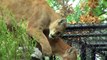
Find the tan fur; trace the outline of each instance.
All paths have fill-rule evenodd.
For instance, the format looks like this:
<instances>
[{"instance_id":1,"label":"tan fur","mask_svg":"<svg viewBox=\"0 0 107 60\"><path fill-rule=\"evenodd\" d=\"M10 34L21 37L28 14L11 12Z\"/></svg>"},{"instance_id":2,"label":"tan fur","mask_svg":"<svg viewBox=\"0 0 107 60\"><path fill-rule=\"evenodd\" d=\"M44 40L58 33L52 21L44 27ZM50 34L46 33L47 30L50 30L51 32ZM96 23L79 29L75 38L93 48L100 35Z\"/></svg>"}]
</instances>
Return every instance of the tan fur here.
<instances>
[{"instance_id":1,"label":"tan fur","mask_svg":"<svg viewBox=\"0 0 107 60\"><path fill-rule=\"evenodd\" d=\"M50 32L56 28L58 27L59 30L64 30L62 29L66 27L59 26L58 22L60 22L62 20L60 16L53 11L52 8L51 9L45 0L0 0L0 5L1 7L9 9L15 16L17 20L18 23L19 21L19 19L25 18L28 23L27 30L28 32L31 36L36 38L37 42L39 42L42 47L42 52L47 55L51 55L52 51L52 50L47 38L46 37L43 33L43 30L48 29L50 30ZM9 21L6 21L7 25L10 25L11 22L8 18L7 20ZM53 36L55 34L54 32ZM55 32L57 32L56 30ZM56 24L58 25L55 25ZM51 28L52 27L54 28Z\"/></svg>"},{"instance_id":2,"label":"tan fur","mask_svg":"<svg viewBox=\"0 0 107 60\"><path fill-rule=\"evenodd\" d=\"M77 52L76 48L72 47L67 44L60 38L57 38L53 40L50 40L50 42L52 49L53 52L51 52L55 55L58 55L62 57L62 60L77 60Z\"/></svg>"}]
</instances>

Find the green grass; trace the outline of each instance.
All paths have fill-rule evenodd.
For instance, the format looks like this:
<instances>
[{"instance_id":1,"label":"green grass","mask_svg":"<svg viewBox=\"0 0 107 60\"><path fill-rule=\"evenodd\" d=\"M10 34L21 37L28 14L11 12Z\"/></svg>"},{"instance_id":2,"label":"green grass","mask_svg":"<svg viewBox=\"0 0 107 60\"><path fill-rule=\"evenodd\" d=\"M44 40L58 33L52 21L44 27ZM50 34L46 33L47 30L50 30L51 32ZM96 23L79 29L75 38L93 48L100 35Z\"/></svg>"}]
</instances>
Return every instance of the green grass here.
<instances>
[{"instance_id":1,"label":"green grass","mask_svg":"<svg viewBox=\"0 0 107 60\"><path fill-rule=\"evenodd\" d=\"M15 20L16 20L14 16L9 12L5 10L6 11L2 11L3 15L4 16L0 16L0 60L30 60L30 55L33 51L33 45L34 47L33 42L33 41L35 41L30 38L29 37L26 32L26 29L21 27L22 26L17 27L17 24ZM11 27L15 29L15 31L10 32L8 28L7 30L7 27L5 23L6 17L8 17L12 22L13 27ZM25 47L25 49L19 49L21 50L18 49L20 44L21 47ZM22 22L19 23L22 24Z\"/></svg>"}]
</instances>

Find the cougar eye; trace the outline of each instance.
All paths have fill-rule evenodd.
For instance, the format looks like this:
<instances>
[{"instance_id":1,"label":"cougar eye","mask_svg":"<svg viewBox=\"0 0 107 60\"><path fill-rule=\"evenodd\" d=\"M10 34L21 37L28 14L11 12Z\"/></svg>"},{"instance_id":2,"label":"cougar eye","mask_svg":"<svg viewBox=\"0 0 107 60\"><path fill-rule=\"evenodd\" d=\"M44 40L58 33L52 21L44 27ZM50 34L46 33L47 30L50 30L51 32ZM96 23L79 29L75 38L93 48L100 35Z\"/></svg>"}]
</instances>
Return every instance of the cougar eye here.
<instances>
[{"instance_id":1,"label":"cougar eye","mask_svg":"<svg viewBox=\"0 0 107 60\"><path fill-rule=\"evenodd\" d=\"M57 32L56 35L60 35L61 33L62 32Z\"/></svg>"}]
</instances>

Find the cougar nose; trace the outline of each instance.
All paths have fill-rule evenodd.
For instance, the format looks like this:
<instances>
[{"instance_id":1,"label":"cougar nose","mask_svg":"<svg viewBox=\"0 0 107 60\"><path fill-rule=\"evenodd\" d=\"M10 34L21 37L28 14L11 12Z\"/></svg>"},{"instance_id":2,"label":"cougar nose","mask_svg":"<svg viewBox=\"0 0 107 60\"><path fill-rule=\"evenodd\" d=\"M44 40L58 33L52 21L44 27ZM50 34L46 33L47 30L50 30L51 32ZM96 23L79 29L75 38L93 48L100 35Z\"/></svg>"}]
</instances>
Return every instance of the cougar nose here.
<instances>
[{"instance_id":1,"label":"cougar nose","mask_svg":"<svg viewBox=\"0 0 107 60\"><path fill-rule=\"evenodd\" d=\"M51 34L50 33L49 38L51 38L51 39L55 38L55 36Z\"/></svg>"},{"instance_id":2,"label":"cougar nose","mask_svg":"<svg viewBox=\"0 0 107 60\"><path fill-rule=\"evenodd\" d=\"M56 38L54 37L56 36L52 35L51 34L52 38Z\"/></svg>"}]
</instances>

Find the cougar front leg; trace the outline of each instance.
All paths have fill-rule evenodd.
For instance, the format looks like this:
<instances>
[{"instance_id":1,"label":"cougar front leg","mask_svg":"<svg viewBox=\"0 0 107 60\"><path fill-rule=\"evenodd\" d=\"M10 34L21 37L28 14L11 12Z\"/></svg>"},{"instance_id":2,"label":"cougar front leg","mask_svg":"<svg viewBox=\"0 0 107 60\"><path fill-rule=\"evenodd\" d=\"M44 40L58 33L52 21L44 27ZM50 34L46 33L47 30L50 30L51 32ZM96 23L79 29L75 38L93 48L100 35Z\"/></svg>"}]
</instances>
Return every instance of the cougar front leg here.
<instances>
[{"instance_id":1,"label":"cougar front leg","mask_svg":"<svg viewBox=\"0 0 107 60\"><path fill-rule=\"evenodd\" d=\"M51 55L52 54L52 50L47 38L46 37L43 32L42 30L35 28L30 28L28 31L28 32L32 37L36 39L37 42L41 45L43 54L46 55Z\"/></svg>"}]
</instances>

